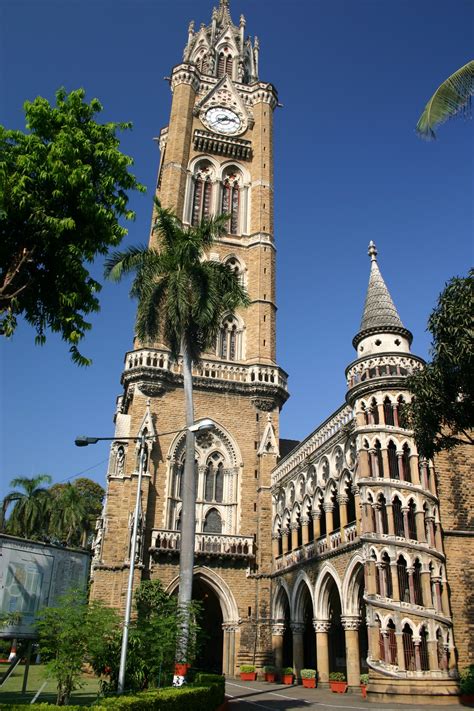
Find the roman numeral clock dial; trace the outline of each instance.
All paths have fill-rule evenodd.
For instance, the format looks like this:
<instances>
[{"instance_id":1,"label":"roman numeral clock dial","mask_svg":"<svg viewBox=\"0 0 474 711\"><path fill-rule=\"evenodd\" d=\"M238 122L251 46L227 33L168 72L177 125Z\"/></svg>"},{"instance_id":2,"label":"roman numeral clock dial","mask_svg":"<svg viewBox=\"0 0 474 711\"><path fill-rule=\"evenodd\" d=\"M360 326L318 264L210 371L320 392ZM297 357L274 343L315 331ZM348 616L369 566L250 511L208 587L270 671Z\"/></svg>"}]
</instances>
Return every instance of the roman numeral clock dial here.
<instances>
[{"instance_id":1,"label":"roman numeral clock dial","mask_svg":"<svg viewBox=\"0 0 474 711\"><path fill-rule=\"evenodd\" d=\"M212 107L205 113L204 120L207 126L216 133L227 135L233 135L238 133L241 131L242 123L241 118L233 111L224 107Z\"/></svg>"}]
</instances>

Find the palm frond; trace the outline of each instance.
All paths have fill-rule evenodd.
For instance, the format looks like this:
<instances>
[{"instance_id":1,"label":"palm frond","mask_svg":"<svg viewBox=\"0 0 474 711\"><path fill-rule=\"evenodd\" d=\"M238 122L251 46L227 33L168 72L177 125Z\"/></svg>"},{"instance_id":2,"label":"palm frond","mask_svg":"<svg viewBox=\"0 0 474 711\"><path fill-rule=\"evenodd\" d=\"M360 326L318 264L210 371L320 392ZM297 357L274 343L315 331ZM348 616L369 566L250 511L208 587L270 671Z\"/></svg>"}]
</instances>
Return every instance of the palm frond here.
<instances>
[{"instance_id":1,"label":"palm frond","mask_svg":"<svg viewBox=\"0 0 474 711\"><path fill-rule=\"evenodd\" d=\"M138 246L130 246L127 250L114 252L109 255L105 262L104 269L104 276L113 281L119 281L127 274L139 268L147 258L147 254L150 250L143 244Z\"/></svg>"},{"instance_id":2,"label":"palm frond","mask_svg":"<svg viewBox=\"0 0 474 711\"><path fill-rule=\"evenodd\" d=\"M445 80L437 89L426 105L424 110L417 123L416 130L419 136L428 139L436 139L435 128L451 118L462 112L470 115L471 98L474 93L474 60L471 60Z\"/></svg>"}]
</instances>

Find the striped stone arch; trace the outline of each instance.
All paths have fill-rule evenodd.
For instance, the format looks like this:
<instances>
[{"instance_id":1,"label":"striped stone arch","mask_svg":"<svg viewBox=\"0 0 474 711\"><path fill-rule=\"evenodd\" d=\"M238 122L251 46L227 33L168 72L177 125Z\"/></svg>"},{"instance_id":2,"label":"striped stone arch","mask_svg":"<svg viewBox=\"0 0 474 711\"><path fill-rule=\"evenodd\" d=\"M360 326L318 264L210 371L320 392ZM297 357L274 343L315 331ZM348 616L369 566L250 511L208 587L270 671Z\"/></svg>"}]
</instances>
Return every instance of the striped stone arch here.
<instances>
[{"instance_id":1,"label":"striped stone arch","mask_svg":"<svg viewBox=\"0 0 474 711\"><path fill-rule=\"evenodd\" d=\"M342 585L338 574L334 567L329 563L325 562L318 576L314 586L314 605L315 617L321 620L325 620L329 619L329 601L330 585L333 581L338 591L342 603Z\"/></svg>"},{"instance_id":2,"label":"striped stone arch","mask_svg":"<svg viewBox=\"0 0 474 711\"><path fill-rule=\"evenodd\" d=\"M314 616L314 591L307 573L300 570L297 576L294 584L292 590L290 603L291 619L296 622L303 622L303 610L301 609L302 591L303 587L306 587L310 596L313 609L313 618Z\"/></svg>"},{"instance_id":3,"label":"striped stone arch","mask_svg":"<svg viewBox=\"0 0 474 711\"><path fill-rule=\"evenodd\" d=\"M279 579L276 590L274 590L272 595L271 616L273 620L284 619L285 613L283 601L285 600L285 595L291 612L291 594L287 583L283 579Z\"/></svg>"},{"instance_id":4,"label":"striped stone arch","mask_svg":"<svg viewBox=\"0 0 474 711\"><path fill-rule=\"evenodd\" d=\"M359 595L361 586L364 587L364 562L361 554L356 554L351 560L347 568L343 579L341 600L342 608L342 615L357 616L359 613Z\"/></svg>"}]
</instances>

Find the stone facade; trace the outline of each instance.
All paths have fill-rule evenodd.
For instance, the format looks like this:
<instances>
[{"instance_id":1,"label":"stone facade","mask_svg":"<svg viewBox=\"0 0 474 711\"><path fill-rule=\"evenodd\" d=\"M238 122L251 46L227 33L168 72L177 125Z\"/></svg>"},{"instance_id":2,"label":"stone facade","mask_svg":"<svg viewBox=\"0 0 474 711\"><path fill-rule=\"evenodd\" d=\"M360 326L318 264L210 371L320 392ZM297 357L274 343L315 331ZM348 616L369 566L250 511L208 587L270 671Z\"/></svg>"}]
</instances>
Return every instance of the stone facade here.
<instances>
[{"instance_id":1,"label":"stone facade","mask_svg":"<svg viewBox=\"0 0 474 711\"><path fill-rule=\"evenodd\" d=\"M321 684L327 684L332 671L344 671L350 690L358 693L360 672L370 674L369 693L375 698L414 701L421 697L448 703L457 696L457 667L473 663L472 620L472 580L473 494L466 452L459 449L433 463L420 460L410 431L404 429L401 411L410 398L405 378L424 364L410 350L412 336L402 323L379 270L375 245L370 244L371 273L360 331L353 340L357 359L347 367L347 402L281 460L279 454L279 412L288 395L286 374L276 364L276 319L272 120L278 97L274 85L260 81L258 74L259 43L245 37L245 18L233 25L227 0L221 0L209 24L196 31L191 23L182 63L173 68L170 80L172 101L169 125L161 131L157 197L189 225L213 213L230 214L228 232L218 241L209 257L229 263L249 290L250 307L224 320L215 349L193 367L195 419L212 418L216 429L196 437L197 502L196 507L195 596L203 601L214 649L202 663L234 676L242 663L286 665L317 668ZM115 418L116 432L110 455L106 504L98 526L92 576L92 595L124 608L138 467L136 446L127 439L145 432L154 437L149 449L141 495L142 510L135 580L159 578L171 594L179 587L180 493L184 448L184 399L181 363L173 361L163 342L149 347L136 342L126 357Z\"/></svg>"}]
</instances>

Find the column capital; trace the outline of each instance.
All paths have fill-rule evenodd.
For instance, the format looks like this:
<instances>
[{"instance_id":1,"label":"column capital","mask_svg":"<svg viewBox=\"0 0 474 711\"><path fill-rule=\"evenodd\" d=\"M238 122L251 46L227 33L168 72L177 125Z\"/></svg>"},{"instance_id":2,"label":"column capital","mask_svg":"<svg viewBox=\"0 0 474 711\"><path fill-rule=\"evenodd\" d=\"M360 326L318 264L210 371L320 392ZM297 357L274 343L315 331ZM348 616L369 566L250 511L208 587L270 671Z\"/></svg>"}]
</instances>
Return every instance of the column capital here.
<instances>
[{"instance_id":1,"label":"column capital","mask_svg":"<svg viewBox=\"0 0 474 711\"><path fill-rule=\"evenodd\" d=\"M299 524L297 523L291 523L289 528L293 531L294 530L298 530L299 526Z\"/></svg>"},{"instance_id":2,"label":"column capital","mask_svg":"<svg viewBox=\"0 0 474 711\"><path fill-rule=\"evenodd\" d=\"M301 622L291 622L290 625L291 630L293 634L303 634L305 629L305 623Z\"/></svg>"},{"instance_id":3,"label":"column capital","mask_svg":"<svg viewBox=\"0 0 474 711\"><path fill-rule=\"evenodd\" d=\"M222 623L222 628L223 630L228 632L235 631L239 628L239 624L237 621L233 622L230 621Z\"/></svg>"},{"instance_id":4,"label":"column capital","mask_svg":"<svg viewBox=\"0 0 474 711\"><path fill-rule=\"evenodd\" d=\"M338 496L337 494L337 502L340 504L347 504L349 500L349 498L347 495L343 494L339 494Z\"/></svg>"},{"instance_id":5,"label":"column capital","mask_svg":"<svg viewBox=\"0 0 474 711\"><path fill-rule=\"evenodd\" d=\"M309 517L306 516L301 518L301 524L302 526L306 526L309 525L310 521Z\"/></svg>"},{"instance_id":6,"label":"column capital","mask_svg":"<svg viewBox=\"0 0 474 711\"><path fill-rule=\"evenodd\" d=\"M334 509L334 505L331 503L324 503L323 508L326 513L329 513L333 511Z\"/></svg>"},{"instance_id":7,"label":"column capital","mask_svg":"<svg viewBox=\"0 0 474 711\"><path fill-rule=\"evenodd\" d=\"M360 626L361 620L360 616L341 616L341 620L344 630L358 630Z\"/></svg>"},{"instance_id":8,"label":"column capital","mask_svg":"<svg viewBox=\"0 0 474 711\"><path fill-rule=\"evenodd\" d=\"M330 630L331 626L331 622L328 620L321 620L313 618L313 625L316 633L326 633Z\"/></svg>"},{"instance_id":9,"label":"column capital","mask_svg":"<svg viewBox=\"0 0 474 711\"><path fill-rule=\"evenodd\" d=\"M321 511L313 511L312 510L311 515L314 521L315 520L320 519L322 514L321 515Z\"/></svg>"},{"instance_id":10,"label":"column capital","mask_svg":"<svg viewBox=\"0 0 474 711\"><path fill-rule=\"evenodd\" d=\"M279 623L281 622L277 623L272 623L271 627L271 631L272 635L276 636L280 636L284 635L285 627L285 623Z\"/></svg>"}]
</instances>

